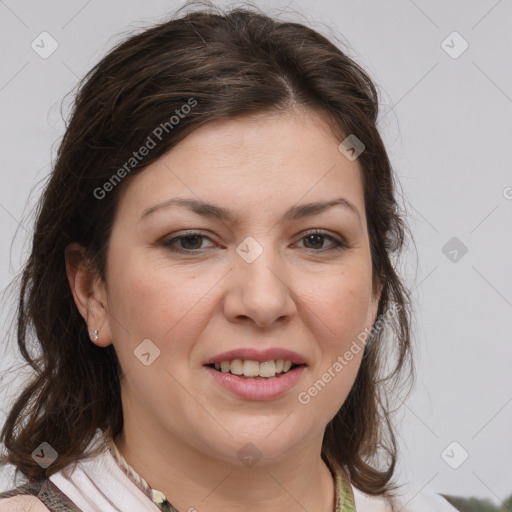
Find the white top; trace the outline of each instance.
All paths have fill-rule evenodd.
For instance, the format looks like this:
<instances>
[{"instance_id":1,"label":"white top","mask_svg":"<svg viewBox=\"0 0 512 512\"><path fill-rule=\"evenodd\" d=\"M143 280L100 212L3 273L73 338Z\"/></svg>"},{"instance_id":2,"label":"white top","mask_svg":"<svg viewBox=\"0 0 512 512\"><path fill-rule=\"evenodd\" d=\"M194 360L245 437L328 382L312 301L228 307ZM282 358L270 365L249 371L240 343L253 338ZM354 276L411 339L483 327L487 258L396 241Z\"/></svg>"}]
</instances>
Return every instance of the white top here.
<instances>
[{"instance_id":1,"label":"white top","mask_svg":"<svg viewBox=\"0 0 512 512\"><path fill-rule=\"evenodd\" d=\"M79 460L71 470L71 465L50 476L50 480L84 512L161 512L157 505L131 480L118 464L106 445L105 450L96 456ZM397 510L404 512L456 512L458 511L441 496L425 490L417 494L410 490L403 490L396 502ZM48 512L48 508L34 496L20 495L0 500L0 512L19 511L22 503L33 512ZM354 495L356 512L392 512L391 506L382 498L368 496L352 486ZM102 431L97 428L96 435L88 446L88 451L96 443L104 444Z\"/></svg>"}]
</instances>

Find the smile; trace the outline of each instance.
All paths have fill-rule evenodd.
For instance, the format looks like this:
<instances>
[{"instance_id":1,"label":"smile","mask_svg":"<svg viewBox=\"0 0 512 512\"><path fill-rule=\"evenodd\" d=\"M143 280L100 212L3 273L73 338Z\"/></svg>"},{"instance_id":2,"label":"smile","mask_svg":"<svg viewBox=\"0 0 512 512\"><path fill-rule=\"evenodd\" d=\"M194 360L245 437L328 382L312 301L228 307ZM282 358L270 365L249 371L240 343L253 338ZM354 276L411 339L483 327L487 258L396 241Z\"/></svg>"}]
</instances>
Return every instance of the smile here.
<instances>
[{"instance_id":1,"label":"smile","mask_svg":"<svg viewBox=\"0 0 512 512\"><path fill-rule=\"evenodd\" d=\"M269 400L282 396L296 386L307 365L293 365L290 361L286 361L289 370L285 370L284 362L280 373L275 370L281 367L278 359L277 364L273 361L263 362L234 360L230 362L225 362L203 366L215 383L232 394L248 400ZM270 374L272 369L273 376L261 376L260 371ZM224 371L221 367L224 363ZM215 368L218 364L220 368Z\"/></svg>"}]
</instances>

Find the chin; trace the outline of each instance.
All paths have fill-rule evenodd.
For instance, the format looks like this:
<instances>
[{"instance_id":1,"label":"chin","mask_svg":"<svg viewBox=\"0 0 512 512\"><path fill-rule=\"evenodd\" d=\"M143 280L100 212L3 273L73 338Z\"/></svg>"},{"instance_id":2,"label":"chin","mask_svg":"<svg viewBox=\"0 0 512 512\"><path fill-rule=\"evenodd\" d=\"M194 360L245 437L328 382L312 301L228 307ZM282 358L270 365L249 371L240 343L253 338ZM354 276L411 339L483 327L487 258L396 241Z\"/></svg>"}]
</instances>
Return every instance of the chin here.
<instances>
[{"instance_id":1,"label":"chin","mask_svg":"<svg viewBox=\"0 0 512 512\"><path fill-rule=\"evenodd\" d=\"M286 435L282 435L284 431L277 427L278 421L270 428L261 428L256 425L250 429L246 423L243 433L238 431L231 424L229 430L232 437L227 434L220 439L215 440L210 436L204 440L209 444L208 453L213 457L226 463L251 467L257 462L259 466L276 463L283 459L303 442L303 436L297 436L298 432L295 427L286 426ZM290 435L290 431L294 431L293 439Z\"/></svg>"}]
</instances>

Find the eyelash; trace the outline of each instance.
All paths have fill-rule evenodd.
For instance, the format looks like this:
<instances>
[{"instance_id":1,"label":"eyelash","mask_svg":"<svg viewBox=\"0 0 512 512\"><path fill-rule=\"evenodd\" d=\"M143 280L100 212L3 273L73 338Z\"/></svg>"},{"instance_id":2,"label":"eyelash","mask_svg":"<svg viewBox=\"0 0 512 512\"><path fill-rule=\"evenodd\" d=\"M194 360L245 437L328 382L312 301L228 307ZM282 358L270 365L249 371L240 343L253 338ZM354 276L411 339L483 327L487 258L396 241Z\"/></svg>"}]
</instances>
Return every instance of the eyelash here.
<instances>
[{"instance_id":1,"label":"eyelash","mask_svg":"<svg viewBox=\"0 0 512 512\"><path fill-rule=\"evenodd\" d=\"M193 237L198 237L205 238L211 241L211 238L199 232L187 231L187 233L164 241L160 244L172 252L186 254L191 254L200 252L199 248L195 250L179 249L172 245L177 241ZM314 252L327 252L335 250L342 250L346 249L346 245L335 237L318 229L314 229L305 233L300 239L301 240L313 235L319 235L333 242L334 246L329 249L319 249L321 250L309 249Z\"/></svg>"}]
</instances>

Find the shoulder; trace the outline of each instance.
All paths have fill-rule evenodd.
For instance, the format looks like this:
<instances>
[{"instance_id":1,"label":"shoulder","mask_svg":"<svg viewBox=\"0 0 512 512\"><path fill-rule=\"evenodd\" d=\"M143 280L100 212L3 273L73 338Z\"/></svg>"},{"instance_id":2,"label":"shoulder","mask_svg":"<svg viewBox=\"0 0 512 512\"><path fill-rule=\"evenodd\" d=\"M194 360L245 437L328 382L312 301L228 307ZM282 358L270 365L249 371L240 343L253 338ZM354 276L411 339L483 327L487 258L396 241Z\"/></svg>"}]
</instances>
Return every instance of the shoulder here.
<instances>
[{"instance_id":1,"label":"shoulder","mask_svg":"<svg viewBox=\"0 0 512 512\"><path fill-rule=\"evenodd\" d=\"M379 496L372 496L365 494L358 489L353 487L355 506L357 512L393 512L397 511L406 512L457 512L457 509L452 506L445 498L429 490L424 490L420 492L415 492L408 488L400 490L392 500Z\"/></svg>"},{"instance_id":2,"label":"shoulder","mask_svg":"<svg viewBox=\"0 0 512 512\"><path fill-rule=\"evenodd\" d=\"M31 495L23 495L22 494L6 498L0 498L0 512L50 512L48 508L35 496Z\"/></svg>"}]
</instances>

